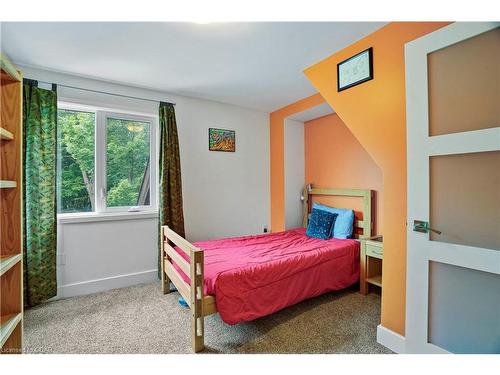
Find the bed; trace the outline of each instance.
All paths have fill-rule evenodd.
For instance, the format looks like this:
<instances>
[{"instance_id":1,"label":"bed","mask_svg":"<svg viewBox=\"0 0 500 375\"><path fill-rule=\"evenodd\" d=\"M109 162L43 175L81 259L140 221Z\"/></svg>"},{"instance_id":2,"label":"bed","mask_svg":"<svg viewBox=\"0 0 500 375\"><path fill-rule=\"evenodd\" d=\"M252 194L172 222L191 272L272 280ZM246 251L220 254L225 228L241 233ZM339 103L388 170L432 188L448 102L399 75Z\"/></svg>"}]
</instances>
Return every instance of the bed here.
<instances>
[{"instance_id":1,"label":"bed","mask_svg":"<svg viewBox=\"0 0 500 375\"><path fill-rule=\"evenodd\" d=\"M224 322L231 324L252 320L268 315L299 302L331 291L345 288L359 281L359 237L372 235L372 191L357 189L314 189L305 187L304 192L304 226L306 226L314 197L323 196L348 196L362 199L362 207L354 223L356 239L336 239L322 240L306 236L304 227L275 233L190 243L166 226L161 228L161 261L162 289L165 294L170 292L171 281L191 309L191 339L193 350L198 352L204 349L204 316L218 312Z\"/></svg>"}]
</instances>

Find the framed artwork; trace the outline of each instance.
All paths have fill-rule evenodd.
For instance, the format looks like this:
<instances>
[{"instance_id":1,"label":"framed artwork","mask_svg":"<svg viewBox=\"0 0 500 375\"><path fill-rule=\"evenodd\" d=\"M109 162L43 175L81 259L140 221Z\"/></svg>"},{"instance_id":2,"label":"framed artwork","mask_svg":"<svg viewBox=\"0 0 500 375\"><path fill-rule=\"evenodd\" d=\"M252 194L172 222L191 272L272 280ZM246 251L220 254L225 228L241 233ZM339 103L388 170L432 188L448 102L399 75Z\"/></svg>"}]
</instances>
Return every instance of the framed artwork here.
<instances>
[{"instance_id":1,"label":"framed artwork","mask_svg":"<svg viewBox=\"0 0 500 375\"><path fill-rule=\"evenodd\" d=\"M209 150L212 151L235 152L235 131L226 129L209 128Z\"/></svg>"},{"instance_id":2,"label":"framed artwork","mask_svg":"<svg viewBox=\"0 0 500 375\"><path fill-rule=\"evenodd\" d=\"M337 88L339 92L367 81L373 79L373 50L372 47L359 53L337 64Z\"/></svg>"}]
</instances>

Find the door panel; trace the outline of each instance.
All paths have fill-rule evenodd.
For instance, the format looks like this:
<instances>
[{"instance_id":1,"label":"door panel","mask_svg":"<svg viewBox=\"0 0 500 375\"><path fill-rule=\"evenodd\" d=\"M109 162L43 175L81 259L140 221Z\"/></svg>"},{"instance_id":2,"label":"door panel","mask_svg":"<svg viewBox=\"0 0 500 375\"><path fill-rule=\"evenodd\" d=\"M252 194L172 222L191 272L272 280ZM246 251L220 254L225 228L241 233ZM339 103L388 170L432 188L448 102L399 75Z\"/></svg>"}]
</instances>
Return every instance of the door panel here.
<instances>
[{"instance_id":1,"label":"door panel","mask_svg":"<svg viewBox=\"0 0 500 375\"><path fill-rule=\"evenodd\" d=\"M500 124L500 47L500 27L428 54L427 58L428 70L429 122L429 136L439 135L496 127Z\"/></svg>"},{"instance_id":2,"label":"door panel","mask_svg":"<svg viewBox=\"0 0 500 375\"><path fill-rule=\"evenodd\" d=\"M454 353L500 353L500 290L498 286L500 282L500 276L496 274L464 268L438 262L432 261L429 264L429 321L428 342Z\"/></svg>"},{"instance_id":3,"label":"door panel","mask_svg":"<svg viewBox=\"0 0 500 375\"><path fill-rule=\"evenodd\" d=\"M493 249L500 250L500 151L431 156L430 161L430 223L443 234L430 233L430 240Z\"/></svg>"}]
</instances>

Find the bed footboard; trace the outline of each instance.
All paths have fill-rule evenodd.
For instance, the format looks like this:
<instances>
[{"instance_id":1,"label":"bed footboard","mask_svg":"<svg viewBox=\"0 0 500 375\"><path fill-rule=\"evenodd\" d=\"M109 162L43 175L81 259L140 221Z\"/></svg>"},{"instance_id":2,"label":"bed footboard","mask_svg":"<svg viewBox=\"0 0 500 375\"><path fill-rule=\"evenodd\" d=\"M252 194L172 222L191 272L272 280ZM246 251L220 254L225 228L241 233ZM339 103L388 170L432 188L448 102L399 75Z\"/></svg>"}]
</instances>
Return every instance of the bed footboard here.
<instances>
[{"instance_id":1,"label":"bed footboard","mask_svg":"<svg viewBox=\"0 0 500 375\"><path fill-rule=\"evenodd\" d=\"M204 314L204 304L215 306L213 297L205 298L203 294L204 280L204 255L203 250L196 247L172 230L167 226L161 226L161 281L162 289L164 294L170 293L170 282L172 282L175 286L188 305L191 311L191 341L194 352L198 352L204 349ZM190 284L186 283L180 274L173 265L173 261L185 274L189 276ZM174 248L176 246L189 256L190 262L183 258Z\"/></svg>"}]
</instances>

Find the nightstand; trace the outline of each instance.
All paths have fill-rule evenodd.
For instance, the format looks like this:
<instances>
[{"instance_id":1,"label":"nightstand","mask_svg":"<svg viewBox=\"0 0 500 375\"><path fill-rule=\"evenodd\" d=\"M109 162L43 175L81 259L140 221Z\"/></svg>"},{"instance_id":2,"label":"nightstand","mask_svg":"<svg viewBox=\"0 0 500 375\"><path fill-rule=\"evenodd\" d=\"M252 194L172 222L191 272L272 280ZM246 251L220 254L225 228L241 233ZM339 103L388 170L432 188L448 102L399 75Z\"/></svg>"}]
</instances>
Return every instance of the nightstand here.
<instances>
[{"instance_id":1,"label":"nightstand","mask_svg":"<svg viewBox=\"0 0 500 375\"><path fill-rule=\"evenodd\" d=\"M369 285L373 285L382 288L382 272L383 250L383 236L372 236L374 237L365 238L360 240L361 249L360 260L360 293L366 295L369 290Z\"/></svg>"}]
</instances>

